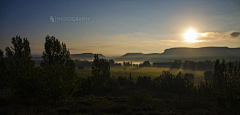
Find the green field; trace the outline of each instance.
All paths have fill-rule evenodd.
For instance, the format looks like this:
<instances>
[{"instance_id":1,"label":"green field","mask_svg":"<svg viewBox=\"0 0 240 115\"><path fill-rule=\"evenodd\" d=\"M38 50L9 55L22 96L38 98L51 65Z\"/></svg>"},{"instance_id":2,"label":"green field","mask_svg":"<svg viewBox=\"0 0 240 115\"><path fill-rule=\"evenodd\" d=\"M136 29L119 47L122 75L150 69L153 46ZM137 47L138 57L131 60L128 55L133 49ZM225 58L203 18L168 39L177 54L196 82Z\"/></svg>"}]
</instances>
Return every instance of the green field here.
<instances>
[{"instance_id":1,"label":"green field","mask_svg":"<svg viewBox=\"0 0 240 115\"><path fill-rule=\"evenodd\" d=\"M189 70L175 69L164 68L152 67L125 67L125 70L124 67L112 67L111 69L110 67L111 77L116 78L120 76L125 76L127 77L131 74L134 80L136 80L137 76L151 76L153 80L156 77L160 76L162 73L162 71L169 71L176 75L181 71L183 73L189 73L194 74L194 84L196 85L200 83L202 81L204 81L204 71L193 71ZM83 69L76 69L76 72L79 78L80 77L86 78L86 77L91 75L91 68L87 68Z\"/></svg>"}]
</instances>

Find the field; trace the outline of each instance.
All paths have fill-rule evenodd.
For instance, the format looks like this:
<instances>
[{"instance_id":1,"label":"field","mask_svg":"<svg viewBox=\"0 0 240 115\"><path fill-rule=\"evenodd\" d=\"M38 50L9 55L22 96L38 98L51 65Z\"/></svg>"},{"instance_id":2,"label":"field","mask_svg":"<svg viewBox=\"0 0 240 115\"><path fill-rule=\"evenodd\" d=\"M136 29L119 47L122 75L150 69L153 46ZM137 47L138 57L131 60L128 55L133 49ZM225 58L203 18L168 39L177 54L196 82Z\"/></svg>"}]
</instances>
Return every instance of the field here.
<instances>
[{"instance_id":1,"label":"field","mask_svg":"<svg viewBox=\"0 0 240 115\"><path fill-rule=\"evenodd\" d=\"M130 72L134 80L140 75L141 76L151 76L153 80L155 77L159 77L162 73L162 71L169 71L173 73L175 75L177 75L179 72L180 71L185 74L185 73L189 73L194 74L194 84L196 85L200 83L202 81L204 81L204 71L193 71L189 70L175 69L164 68L152 67L125 67L125 70L124 67L113 67L111 68L110 69L111 77L116 78L118 78L120 76L124 76L128 77L130 74ZM87 68L83 69L76 69L76 72L79 78L80 77L86 78L87 76L91 76L91 68Z\"/></svg>"}]
</instances>

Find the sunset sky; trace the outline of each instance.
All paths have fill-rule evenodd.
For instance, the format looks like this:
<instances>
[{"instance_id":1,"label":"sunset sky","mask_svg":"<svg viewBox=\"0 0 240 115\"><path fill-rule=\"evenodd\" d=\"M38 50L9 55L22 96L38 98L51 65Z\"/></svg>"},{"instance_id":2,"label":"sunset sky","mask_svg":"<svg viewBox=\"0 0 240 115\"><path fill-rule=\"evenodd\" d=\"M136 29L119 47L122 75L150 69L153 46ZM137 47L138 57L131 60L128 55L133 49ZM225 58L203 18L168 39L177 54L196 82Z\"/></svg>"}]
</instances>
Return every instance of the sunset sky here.
<instances>
[{"instance_id":1,"label":"sunset sky","mask_svg":"<svg viewBox=\"0 0 240 115\"><path fill-rule=\"evenodd\" d=\"M129 52L156 53L162 53L166 49L174 47L204 47L215 46L235 48L240 46L240 0L157 0L108 0L100 1L96 0L78 1L71 0L53 1L44 0L38 1L23 1L2 0L0 4L0 49L5 50L5 47L11 46L11 39L17 35L28 38L31 46L32 54L37 54L41 55L44 50L44 43L46 35L54 36L61 41L65 43L72 54L85 53L100 53L107 56L111 56L122 55ZM192 30L197 33L197 37L194 42L187 42L184 36L188 30Z\"/></svg>"}]
</instances>

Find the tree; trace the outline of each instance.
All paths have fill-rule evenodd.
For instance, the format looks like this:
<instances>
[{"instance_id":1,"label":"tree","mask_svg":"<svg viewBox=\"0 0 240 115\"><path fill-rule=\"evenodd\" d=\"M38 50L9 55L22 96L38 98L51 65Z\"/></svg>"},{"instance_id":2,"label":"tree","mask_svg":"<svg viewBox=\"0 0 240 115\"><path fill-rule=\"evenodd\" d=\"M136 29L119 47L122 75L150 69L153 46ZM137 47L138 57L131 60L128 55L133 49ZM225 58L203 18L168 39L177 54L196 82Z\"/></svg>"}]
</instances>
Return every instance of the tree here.
<instances>
[{"instance_id":1,"label":"tree","mask_svg":"<svg viewBox=\"0 0 240 115\"><path fill-rule=\"evenodd\" d=\"M66 49L66 44L64 43L61 44L60 41L53 36L52 37L48 36L45 39L45 51L43 53L43 57L42 55L43 61L40 65L45 69L46 69L50 66L48 65L60 65L64 67L70 71L73 72L75 71L75 66L73 60L71 59L69 50Z\"/></svg>"},{"instance_id":2,"label":"tree","mask_svg":"<svg viewBox=\"0 0 240 115\"><path fill-rule=\"evenodd\" d=\"M109 79L110 75L110 68L108 60L101 58L100 60L97 54L95 54L94 57L94 61L92 63L92 74L91 79L93 86L94 84L94 89L97 91L101 91L105 89Z\"/></svg>"},{"instance_id":3,"label":"tree","mask_svg":"<svg viewBox=\"0 0 240 115\"><path fill-rule=\"evenodd\" d=\"M205 70L204 75L205 80L212 81L213 79L213 75L212 71L206 71Z\"/></svg>"},{"instance_id":4,"label":"tree","mask_svg":"<svg viewBox=\"0 0 240 115\"><path fill-rule=\"evenodd\" d=\"M221 111L229 111L239 113L240 111L239 112L240 100L239 102L240 94L240 63L234 67L232 63L226 64L226 62L223 58L222 62L221 62L218 60L217 59L214 68L213 81L213 90L212 92L215 99L215 106Z\"/></svg>"},{"instance_id":5,"label":"tree","mask_svg":"<svg viewBox=\"0 0 240 115\"><path fill-rule=\"evenodd\" d=\"M143 66L147 67L151 67L151 65L149 61L144 61L143 64Z\"/></svg>"},{"instance_id":6,"label":"tree","mask_svg":"<svg viewBox=\"0 0 240 115\"><path fill-rule=\"evenodd\" d=\"M180 60L175 60L173 64L171 65L170 69L180 69L181 65L182 65L182 61Z\"/></svg>"},{"instance_id":7,"label":"tree","mask_svg":"<svg viewBox=\"0 0 240 115\"><path fill-rule=\"evenodd\" d=\"M11 47L6 47L6 53L8 64L10 64L11 67L16 67L23 66L20 64L26 65L32 67L34 66L34 62L35 61L31 60L31 50L29 44L30 44L28 40L26 39L28 38L20 38L20 36L16 36L16 38L13 37L11 42L13 46Z\"/></svg>"},{"instance_id":8,"label":"tree","mask_svg":"<svg viewBox=\"0 0 240 115\"><path fill-rule=\"evenodd\" d=\"M114 66L115 64L115 62L112 58L111 60L110 58L109 63L110 66Z\"/></svg>"},{"instance_id":9,"label":"tree","mask_svg":"<svg viewBox=\"0 0 240 115\"><path fill-rule=\"evenodd\" d=\"M45 80L43 80L44 88L45 86L44 92L48 95L43 98L52 101L56 101L60 99L69 99L77 90L79 86L80 81L77 81L75 70L75 65L73 61L70 57L70 52L66 48L66 44L64 43L61 44L60 41L53 36L52 37L48 36L45 39L45 50L43 53L43 57L42 55L43 60L40 65L44 70L43 71L43 76Z\"/></svg>"},{"instance_id":10,"label":"tree","mask_svg":"<svg viewBox=\"0 0 240 115\"><path fill-rule=\"evenodd\" d=\"M5 82L7 82L6 84L6 88L7 86L10 92L11 92L20 98L24 98L24 99L32 97L35 97L35 91L37 88L36 78L34 75L34 62L35 61L31 60L31 50L29 44L30 44L26 37L22 39L20 36L16 36L16 38L13 37L11 42L13 46L9 47L6 47L6 57L7 55L6 62L6 70L8 74L6 75L7 77Z\"/></svg>"}]
</instances>

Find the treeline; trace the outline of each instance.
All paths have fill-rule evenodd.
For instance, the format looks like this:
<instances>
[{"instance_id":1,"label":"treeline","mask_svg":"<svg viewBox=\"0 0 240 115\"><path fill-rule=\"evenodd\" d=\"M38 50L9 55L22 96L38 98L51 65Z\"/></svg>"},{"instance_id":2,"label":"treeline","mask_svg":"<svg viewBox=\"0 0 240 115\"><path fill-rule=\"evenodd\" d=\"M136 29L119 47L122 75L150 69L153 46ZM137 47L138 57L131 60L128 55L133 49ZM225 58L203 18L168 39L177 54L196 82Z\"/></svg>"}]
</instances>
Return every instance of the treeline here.
<instances>
[{"instance_id":1,"label":"treeline","mask_svg":"<svg viewBox=\"0 0 240 115\"><path fill-rule=\"evenodd\" d=\"M182 68L184 70L190 70L194 71L196 70L200 71L213 70L214 64L216 62L208 61L210 60L201 61L197 62L191 61L186 60L184 63L180 60L175 60L171 67L169 68L174 69L178 69Z\"/></svg>"},{"instance_id":2,"label":"treeline","mask_svg":"<svg viewBox=\"0 0 240 115\"><path fill-rule=\"evenodd\" d=\"M194 70L203 71L212 71L214 69L215 61L205 60L206 61L201 61L197 62L191 61L186 60L184 63L180 60L175 60L171 66L170 68L173 69L178 69L189 70L196 71ZM234 65L235 66L239 63L238 61L234 61L232 62L228 62L228 64L230 63Z\"/></svg>"},{"instance_id":3,"label":"treeline","mask_svg":"<svg viewBox=\"0 0 240 115\"><path fill-rule=\"evenodd\" d=\"M176 60L173 62L154 62L151 64L148 60L143 62L144 63L136 64L132 64L132 61L128 62L129 61L125 61L121 64L122 63L117 63L112 59L109 60L110 67L122 67L120 66L127 67L161 67L173 69L179 69L188 70L197 71L195 70L202 71L212 71L214 68L215 61L205 60L206 61L201 61L197 62L191 61L185 60L187 61L183 62L180 60ZM91 67L92 62L85 60L86 61L75 60L74 62L77 68L82 69L85 67ZM235 62L231 62L235 65L239 62L237 61L233 61Z\"/></svg>"}]
</instances>

